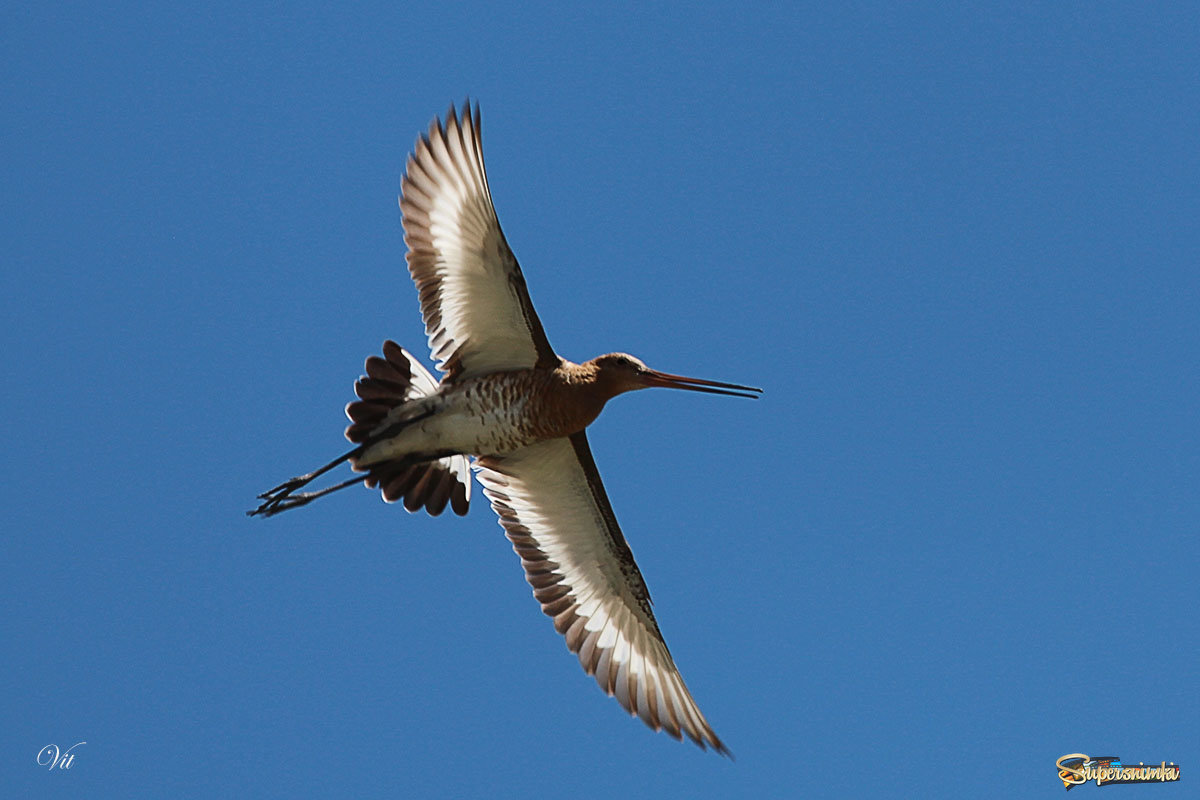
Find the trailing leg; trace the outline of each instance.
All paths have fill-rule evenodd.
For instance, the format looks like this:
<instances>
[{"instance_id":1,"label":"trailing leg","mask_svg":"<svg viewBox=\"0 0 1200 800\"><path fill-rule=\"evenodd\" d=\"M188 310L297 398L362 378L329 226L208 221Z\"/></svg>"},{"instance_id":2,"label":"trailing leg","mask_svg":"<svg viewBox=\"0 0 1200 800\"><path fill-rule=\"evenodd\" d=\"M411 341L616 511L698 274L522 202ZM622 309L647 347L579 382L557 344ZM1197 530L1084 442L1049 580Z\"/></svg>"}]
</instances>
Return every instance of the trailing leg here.
<instances>
[{"instance_id":1,"label":"trailing leg","mask_svg":"<svg viewBox=\"0 0 1200 800\"><path fill-rule=\"evenodd\" d=\"M307 493L308 499L301 503L284 504L284 501L289 499L294 491L301 488L325 473L360 454L364 448L360 446L344 454L315 471L291 479L259 495L258 498L265 501L257 508L246 513L250 516L261 515L270 516L283 510L305 504L321 494L326 494L361 479L357 478L319 493Z\"/></svg>"}]
</instances>

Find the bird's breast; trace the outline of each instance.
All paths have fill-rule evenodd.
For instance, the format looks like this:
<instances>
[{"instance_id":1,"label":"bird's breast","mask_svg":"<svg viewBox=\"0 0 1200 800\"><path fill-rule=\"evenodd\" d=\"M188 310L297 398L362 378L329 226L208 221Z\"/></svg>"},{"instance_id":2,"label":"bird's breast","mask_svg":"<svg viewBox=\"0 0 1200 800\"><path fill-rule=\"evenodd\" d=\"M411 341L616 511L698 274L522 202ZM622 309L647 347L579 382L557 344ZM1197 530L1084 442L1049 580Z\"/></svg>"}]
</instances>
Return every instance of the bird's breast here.
<instances>
[{"instance_id":1,"label":"bird's breast","mask_svg":"<svg viewBox=\"0 0 1200 800\"><path fill-rule=\"evenodd\" d=\"M603 401L598 402L586 388L565 380L556 370L525 370L490 375L465 383L457 394L462 396L453 405L459 406L462 413L480 422L481 433L486 429L484 440L479 441L479 447L503 448L494 450L478 449L476 453L509 451L544 440L570 435L584 429L597 416L603 405Z\"/></svg>"},{"instance_id":2,"label":"bird's breast","mask_svg":"<svg viewBox=\"0 0 1200 800\"><path fill-rule=\"evenodd\" d=\"M584 429L599 413L604 403L552 370L525 370L487 375L442 387L437 394L414 402L414 408L397 410L399 415L416 417L412 426L405 426L392 437L373 446L359 461L363 464L412 454L456 452L478 456L505 454L544 440L570 435Z\"/></svg>"}]
</instances>

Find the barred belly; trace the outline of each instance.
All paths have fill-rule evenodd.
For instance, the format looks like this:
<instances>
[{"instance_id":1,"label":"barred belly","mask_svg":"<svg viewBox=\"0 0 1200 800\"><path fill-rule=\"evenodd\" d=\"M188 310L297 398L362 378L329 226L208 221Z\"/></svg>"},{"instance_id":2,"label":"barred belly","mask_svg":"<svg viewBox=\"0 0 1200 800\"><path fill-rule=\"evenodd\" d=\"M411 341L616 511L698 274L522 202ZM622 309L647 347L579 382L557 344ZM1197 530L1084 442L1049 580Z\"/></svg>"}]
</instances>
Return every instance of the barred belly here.
<instances>
[{"instance_id":1,"label":"barred belly","mask_svg":"<svg viewBox=\"0 0 1200 800\"><path fill-rule=\"evenodd\" d=\"M409 402L395 409L380 425L378 430L396 429L395 434L371 445L355 459L357 465L362 466L405 457L427 457L457 453L479 456L504 454L543 439L530 421L531 395L546 381L533 370L490 375L442 388L437 394Z\"/></svg>"}]
</instances>

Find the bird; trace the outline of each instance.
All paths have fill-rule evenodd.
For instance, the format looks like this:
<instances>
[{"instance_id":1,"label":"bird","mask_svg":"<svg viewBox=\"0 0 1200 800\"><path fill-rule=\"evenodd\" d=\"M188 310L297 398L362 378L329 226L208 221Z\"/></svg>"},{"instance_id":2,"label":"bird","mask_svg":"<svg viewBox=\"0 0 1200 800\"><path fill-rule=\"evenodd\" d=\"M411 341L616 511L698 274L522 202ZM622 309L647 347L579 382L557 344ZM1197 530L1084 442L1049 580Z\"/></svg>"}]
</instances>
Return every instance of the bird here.
<instances>
[{"instance_id":1,"label":"bird","mask_svg":"<svg viewBox=\"0 0 1200 800\"><path fill-rule=\"evenodd\" d=\"M437 516L448 506L459 516L468 513L473 471L522 565L532 592L586 672L627 710L653 729L732 757L691 696L668 650L651 607L650 595L606 493L584 431L613 396L654 386L757 399L760 388L659 372L627 353L609 353L579 364L560 357L551 346L532 304L523 273L500 228L484 168L480 107L467 99L458 114L453 104L420 135L407 161L399 198L408 269L417 289L428 342L440 381L412 354L389 339L378 356L369 356L354 389L358 399L346 405L346 437L355 447L317 470L291 479L258 496L262 503L248 515L270 517L359 482L380 490L383 500ZM319 490L299 492L317 478L347 461L356 476Z\"/></svg>"}]
</instances>

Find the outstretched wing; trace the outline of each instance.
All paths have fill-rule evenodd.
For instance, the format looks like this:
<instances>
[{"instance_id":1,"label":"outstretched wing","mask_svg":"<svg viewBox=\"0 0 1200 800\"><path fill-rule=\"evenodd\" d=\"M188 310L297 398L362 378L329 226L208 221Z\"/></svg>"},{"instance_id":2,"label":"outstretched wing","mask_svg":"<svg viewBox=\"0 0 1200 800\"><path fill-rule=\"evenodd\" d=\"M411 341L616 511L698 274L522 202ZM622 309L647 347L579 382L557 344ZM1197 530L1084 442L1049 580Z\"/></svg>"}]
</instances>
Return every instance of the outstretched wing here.
<instances>
[{"instance_id":1,"label":"outstretched wing","mask_svg":"<svg viewBox=\"0 0 1200 800\"><path fill-rule=\"evenodd\" d=\"M409 269L418 291L432 355L451 381L492 372L535 367L554 367L559 363L530 301L522 272L506 241L493 208L483 161L479 109L464 104L460 119L451 105L444 124L435 118L427 134L420 136L408 161L400 199Z\"/></svg>"},{"instance_id":2,"label":"outstretched wing","mask_svg":"<svg viewBox=\"0 0 1200 800\"><path fill-rule=\"evenodd\" d=\"M665 730L674 737L685 735L702 747L709 746L727 755L728 751L706 721L686 687L662 637L653 614L646 585L621 532L595 466L584 432L545 441L504 456L484 456L473 465L488 497L519 557L536 597L588 674L594 675L601 688L655 730Z\"/></svg>"}]
</instances>

